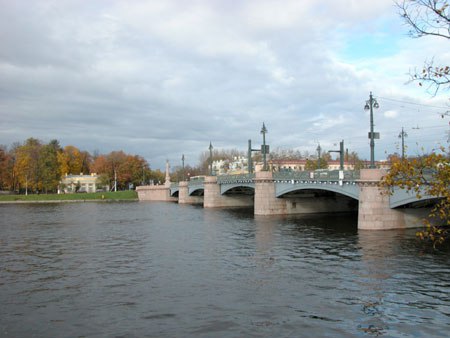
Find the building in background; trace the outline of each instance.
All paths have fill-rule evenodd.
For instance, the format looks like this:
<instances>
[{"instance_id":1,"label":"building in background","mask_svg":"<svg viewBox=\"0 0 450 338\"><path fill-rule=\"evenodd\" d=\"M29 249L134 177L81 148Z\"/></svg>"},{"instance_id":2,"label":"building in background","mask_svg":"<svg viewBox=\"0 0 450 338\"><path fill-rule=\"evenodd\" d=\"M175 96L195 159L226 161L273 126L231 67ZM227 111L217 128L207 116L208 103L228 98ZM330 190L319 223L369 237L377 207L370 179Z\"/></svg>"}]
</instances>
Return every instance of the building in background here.
<instances>
[{"instance_id":1,"label":"building in background","mask_svg":"<svg viewBox=\"0 0 450 338\"><path fill-rule=\"evenodd\" d=\"M98 184L99 184L98 179L99 178L95 172L89 175L83 175L82 173L79 175L66 174L62 179L60 183L60 187L57 193L66 193L85 192L89 193L96 192Z\"/></svg>"}]
</instances>

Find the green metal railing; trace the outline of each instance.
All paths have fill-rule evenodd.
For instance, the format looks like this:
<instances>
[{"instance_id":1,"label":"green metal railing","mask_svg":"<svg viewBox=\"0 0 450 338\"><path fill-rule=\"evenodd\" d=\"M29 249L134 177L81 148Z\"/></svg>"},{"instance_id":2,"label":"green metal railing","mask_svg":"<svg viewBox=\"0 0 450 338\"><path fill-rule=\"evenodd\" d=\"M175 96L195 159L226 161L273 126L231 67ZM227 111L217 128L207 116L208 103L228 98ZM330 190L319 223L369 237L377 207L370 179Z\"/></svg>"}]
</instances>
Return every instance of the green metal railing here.
<instances>
[{"instance_id":1,"label":"green metal railing","mask_svg":"<svg viewBox=\"0 0 450 338\"><path fill-rule=\"evenodd\" d=\"M252 183L255 176L255 175L256 174L252 173L251 174L247 174L227 175L223 175L217 176L217 183L220 184L224 184L245 183Z\"/></svg>"},{"instance_id":2,"label":"green metal railing","mask_svg":"<svg viewBox=\"0 0 450 338\"><path fill-rule=\"evenodd\" d=\"M315 171L291 171L273 172L273 179L276 181L303 181L307 182L312 180L317 181L340 181L339 170L328 171L324 170L317 170ZM255 173L249 174L225 175L217 176L217 183L221 184L253 183L255 177ZM360 178L360 171L343 171L343 181L354 181ZM205 176L191 178L188 183L189 187L202 186L204 185ZM178 183L172 183L170 187L174 188L178 187Z\"/></svg>"},{"instance_id":3,"label":"green metal railing","mask_svg":"<svg viewBox=\"0 0 450 338\"><path fill-rule=\"evenodd\" d=\"M339 170L328 171L324 170L317 170L315 171L296 171L274 172L272 177L277 181L285 181L289 180L304 181L312 180L319 181L340 181ZM343 181L354 181L360 178L360 171L343 171Z\"/></svg>"}]
</instances>

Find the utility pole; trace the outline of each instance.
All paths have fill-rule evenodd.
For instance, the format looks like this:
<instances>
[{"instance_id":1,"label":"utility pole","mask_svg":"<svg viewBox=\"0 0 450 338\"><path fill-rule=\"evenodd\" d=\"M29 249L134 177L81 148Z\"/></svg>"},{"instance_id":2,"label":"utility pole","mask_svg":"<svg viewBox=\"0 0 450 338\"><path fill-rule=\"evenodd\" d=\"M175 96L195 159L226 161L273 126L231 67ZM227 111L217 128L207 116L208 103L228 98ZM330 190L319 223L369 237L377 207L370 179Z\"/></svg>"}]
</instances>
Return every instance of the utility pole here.
<instances>
[{"instance_id":1,"label":"utility pole","mask_svg":"<svg viewBox=\"0 0 450 338\"><path fill-rule=\"evenodd\" d=\"M253 173L252 153L253 152L258 152L262 150L258 149L252 149L252 143L250 138L248 141L248 172L249 174Z\"/></svg>"},{"instance_id":2,"label":"utility pole","mask_svg":"<svg viewBox=\"0 0 450 338\"><path fill-rule=\"evenodd\" d=\"M401 132L398 136L400 139L401 137L402 146L401 144L402 154L402 162L405 158L405 151L404 138L408 136L406 132L405 132L403 127L402 126L402 130Z\"/></svg>"},{"instance_id":3,"label":"utility pole","mask_svg":"<svg viewBox=\"0 0 450 338\"><path fill-rule=\"evenodd\" d=\"M340 170L344 170L344 141L343 139L340 143L340 149L338 150L331 150L327 152L335 152L340 154Z\"/></svg>"},{"instance_id":4,"label":"utility pole","mask_svg":"<svg viewBox=\"0 0 450 338\"><path fill-rule=\"evenodd\" d=\"M370 168L375 168L374 152L375 144L374 139L379 139L379 133L374 133L374 125L373 112L373 108L378 109L379 107L377 100L373 98L372 93L373 92L370 92L369 99L364 107L365 110L370 110L370 130L369 134L370 142Z\"/></svg>"}]
</instances>

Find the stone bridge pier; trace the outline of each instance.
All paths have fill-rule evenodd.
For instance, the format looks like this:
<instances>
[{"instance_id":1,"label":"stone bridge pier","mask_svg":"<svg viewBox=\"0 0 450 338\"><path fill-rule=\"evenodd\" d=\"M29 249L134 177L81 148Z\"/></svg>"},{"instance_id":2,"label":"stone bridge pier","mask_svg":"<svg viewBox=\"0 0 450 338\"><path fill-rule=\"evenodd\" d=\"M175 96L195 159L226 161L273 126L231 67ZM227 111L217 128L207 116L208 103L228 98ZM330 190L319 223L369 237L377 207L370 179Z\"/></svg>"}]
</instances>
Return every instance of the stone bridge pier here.
<instances>
[{"instance_id":1,"label":"stone bridge pier","mask_svg":"<svg viewBox=\"0 0 450 338\"><path fill-rule=\"evenodd\" d=\"M217 176L206 176L204 183L204 208L234 207L248 207L253 206L253 196L249 196L226 194L221 194L221 186L217 182Z\"/></svg>"},{"instance_id":2,"label":"stone bridge pier","mask_svg":"<svg viewBox=\"0 0 450 338\"><path fill-rule=\"evenodd\" d=\"M255 172L255 177L253 180L255 184L254 211L254 215L268 215L287 214L287 204L285 199L279 198L276 197L275 184L273 177L272 172L266 171Z\"/></svg>"},{"instance_id":3,"label":"stone bridge pier","mask_svg":"<svg viewBox=\"0 0 450 338\"><path fill-rule=\"evenodd\" d=\"M358 183L360 190L358 214L358 229L374 230L395 229L408 227L406 220L407 214L401 209L399 210L390 208L390 198L386 191L388 190L379 187L379 182L386 173L383 169L361 169L360 174L360 179Z\"/></svg>"},{"instance_id":4,"label":"stone bridge pier","mask_svg":"<svg viewBox=\"0 0 450 338\"><path fill-rule=\"evenodd\" d=\"M203 196L191 196L189 195L189 191L188 182L186 181L181 181L180 183L179 181L178 201L179 204L203 204L204 200Z\"/></svg>"}]
</instances>

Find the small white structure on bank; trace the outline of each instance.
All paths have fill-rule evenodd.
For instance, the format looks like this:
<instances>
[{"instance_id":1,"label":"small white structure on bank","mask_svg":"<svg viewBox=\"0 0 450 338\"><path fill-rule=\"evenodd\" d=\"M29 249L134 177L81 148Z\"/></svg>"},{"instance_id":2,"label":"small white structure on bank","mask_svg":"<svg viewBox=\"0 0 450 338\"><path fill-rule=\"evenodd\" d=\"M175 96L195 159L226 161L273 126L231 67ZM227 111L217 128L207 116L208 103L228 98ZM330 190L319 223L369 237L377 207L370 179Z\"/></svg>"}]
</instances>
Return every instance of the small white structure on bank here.
<instances>
[{"instance_id":1,"label":"small white structure on bank","mask_svg":"<svg viewBox=\"0 0 450 338\"><path fill-rule=\"evenodd\" d=\"M97 188L98 181L98 177L96 173L93 173L89 175L83 175L81 172L80 175L67 174L62 178L60 186L58 193L65 193L86 192L90 193L92 192L96 192Z\"/></svg>"}]
</instances>

